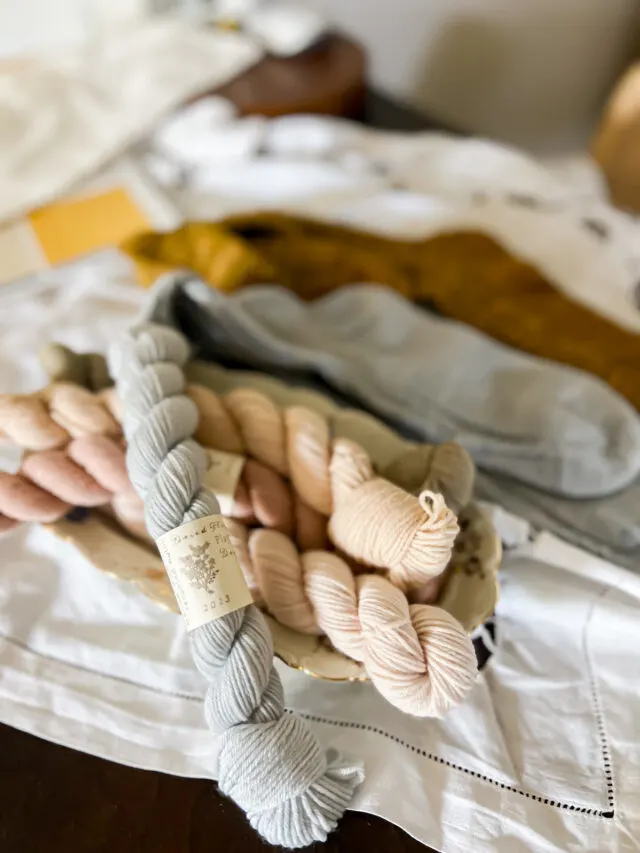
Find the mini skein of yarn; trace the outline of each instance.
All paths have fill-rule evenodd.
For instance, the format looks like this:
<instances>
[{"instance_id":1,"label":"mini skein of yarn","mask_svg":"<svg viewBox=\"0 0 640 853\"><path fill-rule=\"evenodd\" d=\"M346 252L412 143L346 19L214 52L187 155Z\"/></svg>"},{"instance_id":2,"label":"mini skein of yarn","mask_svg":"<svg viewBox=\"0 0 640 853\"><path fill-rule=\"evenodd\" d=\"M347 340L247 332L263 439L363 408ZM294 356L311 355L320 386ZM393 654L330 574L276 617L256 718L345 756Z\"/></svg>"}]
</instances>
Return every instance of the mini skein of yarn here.
<instances>
[{"instance_id":1,"label":"mini skein of yarn","mask_svg":"<svg viewBox=\"0 0 640 853\"><path fill-rule=\"evenodd\" d=\"M440 717L461 702L474 684L477 672L476 658L471 641L455 618L441 608L424 604L410 605L403 593L382 576L364 573L354 577L349 566L336 554L323 551L310 551L300 555L291 540L276 530L254 530L248 537L248 549L252 572L269 611L283 624L307 634L326 634L334 647L348 656L363 663L375 687L392 704L404 712L418 717Z\"/></svg>"},{"instance_id":2,"label":"mini skein of yarn","mask_svg":"<svg viewBox=\"0 0 640 853\"><path fill-rule=\"evenodd\" d=\"M142 502L131 485L127 474L124 449L119 442L106 436L89 434L72 440L62 449L35 451L26 456L18 473L0 472L0 534L24 522L48 524L67 515L72 508L110 507L124 528L139 538L149 538L144 523ZM293 535L302 549L323 548L327 543L327 520L300 501L277 472L253 459L245 459L230 518L246 524L257 524Z\"/></svg>"},{"instance_id":3,"label":"mini skein of yarn","mask_svg":"<svg viewBox=\"0 0 640 853\"><path fill-rule=\"evenodd\" d=\"M18 474L0 472L0 532L6 532L22 522L50 523L63 517L74 507L104 507L110 504L115 516L126 529L137 537L146 538L142 502L131 485L126 469L124 449L119 442L106 436L89 434L74 439L62 449L38 451L25 456Z\"/></svg>"},{"instance_id":4,"label":"mini skein of yarn","mask_svg":"<svg viewBox=\"0 0 640 853\"><path fill-rule=\"evenodd\" d=\"M29 395L18 395L8 394L0 395L0 433L21 448L35 451L56 449L64 446L73 438L91 434L118 437L121 433L120 425L110 412L105 400L82 387L68 383L60 383L49 386L41 392Z\"/></svg>"},{"instance_id":5,"label":"mini skein of yarn","mask_svg":"<svg viewBox=\"0 0 640 853\"><path fill-rule=\"evenodd\" d=\"M386 571L394 584L406 590L423 586L443 571L449 562L454 541L459 530L456 519L440 495L425 490L417 497L376 475L368 455L355 443L346 439L332 439L326 418L300 405L281 409L263 393L247 388L237 389L222 397L207 389L190 386L190 396L197 398L200 415L197 436L225 451L248 454L290 480L294 491L311 510L330 519L329 534L335 545L350 556L366 565Z\"/></svg>"},{"instance_id":6,"label":"mini skein of yarn","mask_svg":"<svg viewBox=\"0 0 640 853\"><path fill-rule=\"evenodd\" d=\"M359 767L346 765L338 757L327 758L301 717L285 713L282 685L273 664L273 649L270 633L260 613L253 604L196 628L189 634L195 663L209 683L206 701L206 716L210 727L221 730L218 774L220 788L244 809L252 826L270 843L293 849L325 839L347 806L363 775ZM192 437L198 424L197 406L186 396L183 368L189 354L184 337L162 326L147 326L137 330L112 349L109 364L123 402L125 432L128 442L127 463L131 480L144 502L148 529L155 539L189 521L219 513L219 506L213 494L202 486L207 464L204 451Z\"/></svg>"}]
</instances>

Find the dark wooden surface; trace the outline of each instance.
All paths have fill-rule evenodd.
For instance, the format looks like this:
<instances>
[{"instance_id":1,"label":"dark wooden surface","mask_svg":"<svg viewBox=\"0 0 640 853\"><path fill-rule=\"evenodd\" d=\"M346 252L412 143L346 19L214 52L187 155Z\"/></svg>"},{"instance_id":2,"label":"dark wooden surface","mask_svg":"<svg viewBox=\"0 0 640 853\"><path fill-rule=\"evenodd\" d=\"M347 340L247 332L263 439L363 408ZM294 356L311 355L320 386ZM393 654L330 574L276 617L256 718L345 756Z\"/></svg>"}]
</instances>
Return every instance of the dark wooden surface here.
<instances>
[{"instance_id":1,"label":"dark wooden surface","mask_svg":"<svg viewBox=\"0 0 640 853\"><path fill-rule=\"evenodd\" d=\"M297 56L288 59L268 56L216 92L232 101L242 115L255 114L274 116L296 113L313 113L352 117L357 117L361 114L365 90L366 70L366 53L358 43L337 34L330 34L312 48Z\"/></svg>"},{"instance_id":2,"label":"dark wooden surface","mask_svg":"<svg viewBox=\"0 0 640 853\"><path fill-rule=\"evenodd\" d=\"M0 726L0 852L5 853L213 853L252 853L274 849L262 843L248 825L241 811L226 798L218 794L215 784L208 781L177 778L159 773L132 769L49 743L5 726ZM364 850L368 853L428 853L427 849L401 831L382 820L362 814L348 813L327 843L305 849L331 853Z\"/></svg>"},{"instance_id":3,"label":"dark wooden surface","mask_svg":"<svg viewBox=\"0 0 640 853\"><path fill-rule=\"evenodd\" d=\"M46 742L0 724L0 853L212 853L253 853L272 849L259 840L236 805L219 794L211 781L182 779L155 772L136 770ZM331 853L364 850L368 853L429 853L428 849L385 821L367 815L347 813L327 843L306 849ZM368 125L394 130L443 129L440 125L375 92L367 91L352 102L349 113L355 110ZM322 74L323 65L316 55L308 67ZM243 94L249 106L250 87ZM309 93L307 109L314 107Z\"/></svg>"},{"instance_id":4,"label":"dark wooden surface","mask_svg":"<svg viewBox=\"0 0 640 853\"><path fill-rule=\"evenodd\" d=\"M430 129L445 129L441 123L366 87L366 54L357 42L333 33L311 50L291 59L282 59L268 56L216 92L232 101L241 114L258 114L274 116L296 113L312 113L341 116L356 119L372 126L393 130L412 131Z\"/></svg>"}]
</instances>

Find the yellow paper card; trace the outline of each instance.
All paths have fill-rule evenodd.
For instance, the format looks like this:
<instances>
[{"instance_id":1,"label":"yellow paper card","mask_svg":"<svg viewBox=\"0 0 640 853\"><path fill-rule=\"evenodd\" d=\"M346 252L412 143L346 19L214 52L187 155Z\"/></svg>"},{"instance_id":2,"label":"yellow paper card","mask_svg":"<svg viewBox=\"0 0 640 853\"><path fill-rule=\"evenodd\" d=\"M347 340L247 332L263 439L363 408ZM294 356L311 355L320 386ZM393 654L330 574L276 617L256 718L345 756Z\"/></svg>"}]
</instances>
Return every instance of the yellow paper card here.
<instances>
[{"instance_id":1,"label":"yellow paper card","mask_svg":"<svg viewBox=\"0 0 640 853\"><path fill-rule=\"evenodd\" d=\"M58 201L30 213L28 219L49 263L53 265L67 262L86 254L110 246L117 246L122 240L150 226L148 220L125 189L118 187L107 191L80 198Z\"/></svg>"}]
</instances>

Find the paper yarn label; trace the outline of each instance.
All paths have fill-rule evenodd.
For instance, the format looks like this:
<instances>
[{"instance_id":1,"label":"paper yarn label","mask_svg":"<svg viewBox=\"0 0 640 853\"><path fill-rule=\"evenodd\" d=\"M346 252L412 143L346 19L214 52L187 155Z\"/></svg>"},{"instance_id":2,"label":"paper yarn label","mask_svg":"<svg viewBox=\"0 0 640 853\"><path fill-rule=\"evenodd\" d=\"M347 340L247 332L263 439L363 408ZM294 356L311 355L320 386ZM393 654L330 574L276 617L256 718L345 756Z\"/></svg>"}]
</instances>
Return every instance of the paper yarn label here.
<instances>
[{"instance_id":1,"label":"paper yarn label","mask_svg":"<svg viewBox=\"0 0 640 853\"><path fill-rule=\"evenodd\" d=\"M228 517L232 515L235 495L245 462L246 458L240 455L212 449L207 449L207 455L209 462L209 467L204 479L204 485L213 491L218 501L221 514Z\"/></svg>"},{"instance_id":2,"label":"paper yarn label","mask_svg":"<svg viewBox=\"0 0 640 853\"><path fill-rule=\"evenodd\" d=\"M229 532L221 515L211 515L185 524L161 536L156 542L182 614L190 631L202 625L250 604L253 600L229 537Z\"/></svg>"}]
</instances>

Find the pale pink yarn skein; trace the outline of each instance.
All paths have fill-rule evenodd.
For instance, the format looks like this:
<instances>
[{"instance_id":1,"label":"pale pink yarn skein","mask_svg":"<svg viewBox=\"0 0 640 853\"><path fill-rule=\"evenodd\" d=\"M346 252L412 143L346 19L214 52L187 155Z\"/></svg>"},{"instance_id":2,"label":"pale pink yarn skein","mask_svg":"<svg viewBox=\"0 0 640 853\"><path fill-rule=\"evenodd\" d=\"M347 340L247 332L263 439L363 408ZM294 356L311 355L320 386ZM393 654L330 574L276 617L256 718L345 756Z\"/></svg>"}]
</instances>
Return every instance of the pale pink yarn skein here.
<instances>
[{"instance_id":1,"label":"pale pink yarn skein","mask_svg":"<svg viewBox=\"0 0 640 853\"><path fill-rule=\"evenodd\" d=\"M0 433L20 447L35 451L56 449L64 446L73 438L89 435L101 435L116 437L121 434L121 427L109 410L102 397L70 383L56 383L37 393L29 395L0 395Z\"/></svg>"},{"instance_id":2,"label":"pale pink yarn skein","mask_svg":"<svg viewBox=\"0 0 640 853\"><path fill-rule=\"evenodd\" d=\"M459 531L457 520L445 503L441 495L425 490L417 497L376 476L366 453L356 444L346 439L339 439L334 442L330 466L334 500L334 511L330 519L329 532L332 541L348 554L368 565L379 568L388 567L390 580L399 588L406 590L422 586L441 573L449 562L454 541Z\"/></svg>"},{"instance_id":3,"label":"pale pink yarn skein","mask_svg":"<svg viewBox=\"0 0 640 853\"><path fill-rule=\"evenodd\" d=\"M265 605L279 622L303 633L315 635L326 634L335 648L351 658L363 662L374 686L392 704L404 712L419 717L440 717L462 702L476 680L477 664L472 643L458 622L443 609L423 604L409 605L404 593L380 575L363 574L354 577L348 565L336 554L316 550L300 554L289 539L278 531L256 530L248 536L248 550L251 563L249 570L254 585L258 586Z\"/></svg>"},{"instance_id":4,"label":"pale pink yarn skein","mask_svg":"<svg viewBox=\"0 0 640 853\"><path fill-rule=\"evenodd\" d=\"M326 419L311 410L297 406L281 410L264 394L250 389L236 389L222 398L205 388L190 385L189 394L199 407L200 423L196 436L203 444L230 452L247 453L290 479L295 493L314 511L330 518L329 533L334 544L348 555L369 566L388 571L389 580L404 590L421 589L446 568L459 528L455 517L440 495L427 491L416 497L375 474L368 455L355 443L347 439L332 440Z\"/></svg>"}]
</instances>

